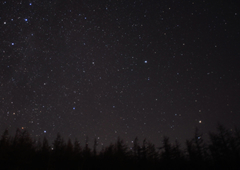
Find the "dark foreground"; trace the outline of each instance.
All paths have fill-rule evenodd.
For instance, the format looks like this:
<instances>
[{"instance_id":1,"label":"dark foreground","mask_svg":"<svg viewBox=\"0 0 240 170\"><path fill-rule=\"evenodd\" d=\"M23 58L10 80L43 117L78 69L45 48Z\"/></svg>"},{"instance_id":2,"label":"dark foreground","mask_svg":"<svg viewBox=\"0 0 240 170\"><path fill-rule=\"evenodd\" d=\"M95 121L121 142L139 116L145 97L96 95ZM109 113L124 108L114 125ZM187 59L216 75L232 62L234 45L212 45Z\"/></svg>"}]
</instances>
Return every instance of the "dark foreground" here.
<instances>
[{"instance_id":1,"label":"dark foreground","mask_svg":"<svg viewBox=\"0 0 240 170\"><path fill-rule=\"evenodd\" d=\"M210 141L207 145L201 137L201 136L196 128L194 139L186 141L186 149L180 149L179 143L171 144L166 136L162 142L162 146L158 147L146 140L140 143L136 137L132 146L128 146L119 138L115 143L103 148L100 152L96 152L97 142L95 139L93 148L89 148L87 141L82 147L76 139L72 144L71 140L64 142L63 138L58 134L52 145L49 145L48 141L45 137L42 141L33 140L26 131L17 130L14 137L9 136L7 129L4 133L0 141L0 169L32 170L43 169L49 170L56 169L58 170L63 169L80 169L112 169L116 170L121 169L152 169L187 170L191 169L198 170L198 169L225 170L240 170L240 130L231 131L220 125L218 127L218 133L209 133Z\"/></svg>"}]
</instances>

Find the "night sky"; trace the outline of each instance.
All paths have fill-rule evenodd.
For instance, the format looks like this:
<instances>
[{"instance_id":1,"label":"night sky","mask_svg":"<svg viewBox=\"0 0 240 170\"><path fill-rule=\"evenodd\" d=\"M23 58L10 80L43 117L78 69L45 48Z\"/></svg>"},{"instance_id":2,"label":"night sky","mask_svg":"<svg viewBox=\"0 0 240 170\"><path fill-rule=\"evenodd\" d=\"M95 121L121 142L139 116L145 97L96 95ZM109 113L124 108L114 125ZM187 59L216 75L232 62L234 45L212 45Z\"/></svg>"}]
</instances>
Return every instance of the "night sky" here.
<instances>
[{"instance_id":1,"label":"night sky","mask_svg":"<svg viewBox=\"0 0 240 170\"><path fill-rule=\"evenodd\" d=\"M237 1L229 0L140 0L35 0L31 1L25 0L1 0L0 9L0 134L7 128L14 135L16 128L27 129L35 139L45 136L50 140L56 139L58 131L67 141L67 138L83 140L88 137L90 142L96 138L101 145L106 145L115 141L119 135L129 146L137 135L140 140L146 138L155 144L159 146L164 135L173 140L178 139L183 145L185 140L194 136L195 126L204 134L215 130L218 122L231 129L240 124L240 61L240 14Z\"/></svg>"}]
</instances>

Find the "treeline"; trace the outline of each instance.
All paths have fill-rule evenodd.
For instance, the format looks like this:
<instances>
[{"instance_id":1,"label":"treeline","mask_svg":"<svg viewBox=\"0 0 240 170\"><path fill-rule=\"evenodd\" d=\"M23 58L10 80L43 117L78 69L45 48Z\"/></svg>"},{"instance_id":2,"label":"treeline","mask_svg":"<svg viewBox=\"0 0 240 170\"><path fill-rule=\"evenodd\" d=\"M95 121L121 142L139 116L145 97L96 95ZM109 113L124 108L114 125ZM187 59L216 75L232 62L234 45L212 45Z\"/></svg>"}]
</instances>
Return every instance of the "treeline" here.
<instances>
[{"instance_id":1,"label":"treeline","mask_svg":"<svg viewBox=\"0 0 240 170\"><path fill-rule=\"evenodd\" d=\"M177 140L174 144L170 144L168 136L163 138L162 145L163 146L157 147L146 139L141 142L136 137L131 147L126 145L119 137L115 143L113 143L97 152L97 140L94 141L93 147L90 147L87 142L83 146L76 140L73 142L69 139L66 143L59 133L51 146L46 138L41 141L32 139L27 131L21 131L18 128L14 137L9 136L8 132L6 129L0 141L0 170L9 169L22 169L27 170L46 169L50 170L55 169L80 169L150 169L170 169L182 170L195 169L229 169L240 169L240 130L236 129L231 131L219 124L217 128L217 133L209 133L209 137L210 141L206 144L203 140L197 129L193 138L186 141L186 149L181 149Z\"/></svg>"}]
</instances>

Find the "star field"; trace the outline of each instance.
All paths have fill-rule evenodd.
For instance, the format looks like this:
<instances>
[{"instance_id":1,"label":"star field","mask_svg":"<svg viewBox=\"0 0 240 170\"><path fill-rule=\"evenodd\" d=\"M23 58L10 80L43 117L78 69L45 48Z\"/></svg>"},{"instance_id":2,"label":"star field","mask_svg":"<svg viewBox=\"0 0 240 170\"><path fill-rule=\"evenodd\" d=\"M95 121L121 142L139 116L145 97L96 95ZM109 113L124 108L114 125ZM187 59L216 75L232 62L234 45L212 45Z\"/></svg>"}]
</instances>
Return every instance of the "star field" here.
<instances>
[{"instance_id":1,"label":"star field","mask_svg":"<svg viewBox=\"0 0 240 170\"><path fill-rule=\"evenodd\" d=\"M46 136L51 140L55 138L58 131L65 138L76 138L83 140L88 136L92 142L95 137L102 144L113 142L119 136L129 143L137 136L141 139L146 138L154 143L159 144L164 135L183 142L192 135L196 126L205 134L215 130L218 121L231 129L240 123L240 110L239 106L240 98L240 76L239 62L240 50L239 45L240 15L235 1L213 1L209 2L204 0L190 1L163 1L143 0L127 1L123 0L79 1L66 1L60 0L40 1L36 0L30 1L1 1L0 7L0 128L2 133L6 127L13 133L18 128L26 129L36 138Z\"/></svg>"}]
</instances>

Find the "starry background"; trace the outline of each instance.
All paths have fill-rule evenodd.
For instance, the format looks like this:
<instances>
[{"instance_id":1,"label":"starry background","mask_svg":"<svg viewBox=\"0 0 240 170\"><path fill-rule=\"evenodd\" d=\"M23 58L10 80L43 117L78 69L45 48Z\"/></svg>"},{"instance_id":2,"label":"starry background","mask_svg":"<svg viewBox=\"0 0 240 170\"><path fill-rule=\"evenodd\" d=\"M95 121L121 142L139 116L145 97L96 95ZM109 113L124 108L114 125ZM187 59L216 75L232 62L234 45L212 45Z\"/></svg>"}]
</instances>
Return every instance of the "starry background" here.
<instances>
[{"instance_id":1,"label":"starry background","mask_svg":"<svg viewBox=\"0 0 240 170\"><path fill-rule=\"evenodd\" d=\"M1 134L6 127L14 135L16 128L27 129L33 137L37 138L45 136L50 140L54 140L58 132L65 138L84 140L88 136L90 142L95 138L103 145L114 142L119 135L125 142L130 143L137 136L141 139L146 138L155 144L159 146L164 135L169 136L171 140L177 139L182 143L187 139L193 137L195 126L204 134L214 131L218 122L232 129L240 123L240 71L239 67L240 47L240 23L240 14L235 1L179 0L181 1L165 0L160 1L152 0L80 0L76 1L50 0L36 0L30 1L10 0L1 2L0 7L0 127Z\"/></svg>"}]
</instances>

